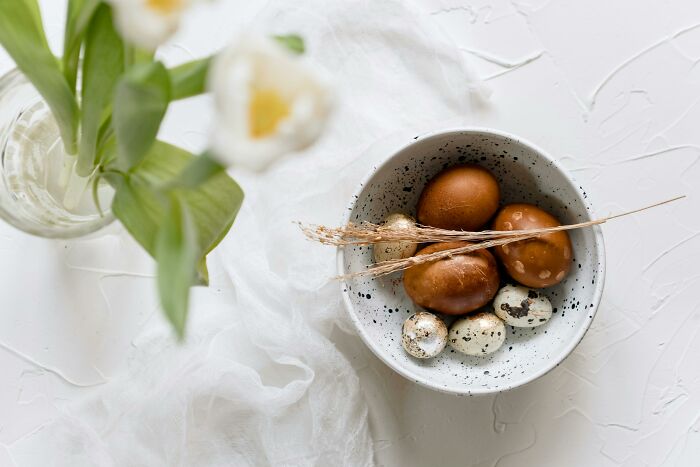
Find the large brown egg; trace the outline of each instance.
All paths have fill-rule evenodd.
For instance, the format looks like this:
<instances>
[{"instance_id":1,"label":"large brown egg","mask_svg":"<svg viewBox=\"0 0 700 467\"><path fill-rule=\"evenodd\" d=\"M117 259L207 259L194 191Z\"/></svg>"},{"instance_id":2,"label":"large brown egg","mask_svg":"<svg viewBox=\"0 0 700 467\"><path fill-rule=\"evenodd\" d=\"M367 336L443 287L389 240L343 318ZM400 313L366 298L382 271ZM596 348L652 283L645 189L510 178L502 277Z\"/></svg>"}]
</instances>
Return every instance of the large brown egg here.
<instances>
[{"instance_id":1,"label":"large brown egg","mask_svg":"<svg viewBox=\"0 0 700 467\"><path fill-rule=\"evenodd\" d=\"M512 278L525 286L537 288L549 287L562 281L568 273L572 262L572 246L567 232L562 231L543 235L535 238L512 243L496 247L495 252ZM561 226L560 222L554 217L538 207L528 204L512 204L504 207L500 210L493 222L493 230L525 230Z\"/></svg>"},{"instance_id":2,"label":"large brown egg","mask_svg":"<svg viewBox=\"0 0 700 467\"><path fill-rule=\"evenodd\" d=\"M455 230L475 231L483 227L496 212L499 204L500 192L497 180L489 171L479 166L470 164L456 166L442 171L428 182L420 197L417 208L417 218L419 223L439 228Z\"/></svg>"},{"instance_id":3,"label":"large brown egg","mask_svg":"<svg viewBox=\"0 0 700 467\"><path fill-rule=\"evenodd\" d=\"M499 277L497 265L494 256L485 249L458 255L428 263L415 265L405 271L403 281L406 292L415 303L426 308L450 315L464 314L475 310L487 304L495 295L499 287ZM448 242L429 245L418 252L416 256L471 245L467 242Z\"/></svg>"}]
</instances>

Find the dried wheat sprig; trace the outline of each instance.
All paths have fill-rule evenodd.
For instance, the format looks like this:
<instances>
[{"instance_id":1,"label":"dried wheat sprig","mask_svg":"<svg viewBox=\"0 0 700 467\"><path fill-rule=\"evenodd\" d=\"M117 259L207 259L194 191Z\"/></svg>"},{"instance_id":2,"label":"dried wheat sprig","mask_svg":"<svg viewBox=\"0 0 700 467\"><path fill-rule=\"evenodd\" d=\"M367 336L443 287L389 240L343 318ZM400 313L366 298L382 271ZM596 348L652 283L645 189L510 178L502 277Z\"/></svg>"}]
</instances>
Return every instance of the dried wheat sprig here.
<instances>
[{"instance_id":1,"label":"dried wheat sprig","mask_svg":"<svg viewBox=\"0 0 700 467\"><path fill-rule=\"evenodd\" d=\"M637 209L586 222L547 228L526 230L469 232L448 230L419 225L411 228L391 228L367 222L359 224L350 223L340 228L331 228L323 226L298 224L305 235L309 238L324 244L342 247L350 245L368 245L381 242L402 241L425 243L462 241L479 242L474 244L462 247L439 251L429 254L381 262L373 265L364 270L336 277L336 279L346 279L361 276L370 276L379 277L417 265L435 261L457 255L511 243L536 237L553 232L572 230L602 224L610 220L634 214L684 198L686 196L679 196L674 198Z\"/></svg>"},{"instance_id":2,"label":"dried wheat sprig","mask_svg":"<svg viewBox=\"0 0 700 467\"><path fill-rule=\"evenodd\" d=\"M634 210L586 222L547 228L526 230L498 231L487 230L478 232L458 231L441 229L428 226L418 225L412 228L393 228L368 222L363 222L359 224L351 223L337 228L315 225L306 225L299 223L301 230L308 238L324 244L336 246L361 246L384 242L403 241L417 243L450 242L455 241L480 241L498 238L508 238L522 235L543 234L554 232L572 230L602 224L613 219L633 214L678 200L686 196L681 196Z\"/></svg>"},{"instance_id":3,"label":"dried wheat sprig","mask_svg":"<svg viewBox=\"0 0 700 467\"><path fill-rule=\"evenodd\" d=\"M431 262L461 254L465 254L482 249L494 247L532 238L541 235L537 233L522 235L512 237L490 240L462 247L454 248L423 255L414 256L404 259L399 259L386 261L375 264L362 271L359 271L336 277L336 279L346 279L361 276L370 276L379 277L403 270L413 266L426 263Z\"/></svg>"}]
</instances>

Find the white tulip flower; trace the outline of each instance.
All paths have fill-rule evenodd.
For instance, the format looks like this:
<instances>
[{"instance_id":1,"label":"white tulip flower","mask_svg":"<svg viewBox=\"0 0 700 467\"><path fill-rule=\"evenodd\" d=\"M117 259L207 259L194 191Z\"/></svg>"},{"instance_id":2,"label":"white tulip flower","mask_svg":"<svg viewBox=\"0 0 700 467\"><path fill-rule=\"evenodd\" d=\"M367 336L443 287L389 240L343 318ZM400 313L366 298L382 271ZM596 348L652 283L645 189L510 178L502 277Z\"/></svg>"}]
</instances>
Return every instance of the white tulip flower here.
<instances>
[{"instance_id":1,"label":"white tulip flower","mask_svg":"<svg viewBox=\"0 0 700 467\"><path fill-rule=\"evenodd\" d=\"M199 0L107 0L113 6L116 26L122 37L128 42L146 50L152 51L169 39L177 30L186 9Z\"/></svg>"},{"instance_id":2,"label":"white tulip flower","mask_svg":"<svg viewBox=\"0 0 700 467\"><path fill-rule=\"evenodd\" d=\"M217 113L212 136L212 152L225 166L233 164L257 171L265 169L280 156L306 148L316 140L322 131L332 106L332 95L325 75L272 38L261 36L245 35L216 57L209 75L209 85L214 97Z\"/></svg>"}]
</instances>

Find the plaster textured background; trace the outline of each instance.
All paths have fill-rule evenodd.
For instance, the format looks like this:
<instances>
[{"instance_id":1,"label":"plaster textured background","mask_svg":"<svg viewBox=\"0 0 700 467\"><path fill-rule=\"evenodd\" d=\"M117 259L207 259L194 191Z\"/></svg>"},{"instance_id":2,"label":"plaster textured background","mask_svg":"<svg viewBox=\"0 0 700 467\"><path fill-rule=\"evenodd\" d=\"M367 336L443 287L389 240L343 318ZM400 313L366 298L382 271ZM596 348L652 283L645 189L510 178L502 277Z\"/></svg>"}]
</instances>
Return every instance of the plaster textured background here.
<instances>
[{"instance_id":1,"label":"plaster textured background","mask_svg":"<svg viewBox=\"0 0 700 467\"><path fill-rule=\"evenodd\" d=\"M494 91L489 104L476 109L467 121L524 136L558 157L586 188L599 214L626 210L684 193L690 198L675 205L604 226L608 265L606 291L597 318L579 347L562 365L535 383L507 393L479 398L456 398L431 392L400 378L369 353L356 337L336 331L334 338L357 371L368 403L378 465L545 466L639 466L690 467L700 465L700 203L700 3L696 1L604 0L427 0L420 2L421 13L442 28ZM110 227L110 235L76 245L70 242L50 242L21 234L2 223L0 235L0 465L13 465L6 448L36 431L60 412L60 406L79 399L120 372L144 329L164 326L158 313L149 260L116 224ZM162 53L175 61L200 56L220 46L234 28L261 7L248 2L228 25L224 17L208 36L195 34L208 17L193 14L187 29ZM194 108L165 122L180 143L196 147L202 144L202 133L186 131ZM60 40L62 2L45 0L49 34L54 42ZM0 53L0 71L10 70L12 63Z\"/></svg>"}]
</instances>

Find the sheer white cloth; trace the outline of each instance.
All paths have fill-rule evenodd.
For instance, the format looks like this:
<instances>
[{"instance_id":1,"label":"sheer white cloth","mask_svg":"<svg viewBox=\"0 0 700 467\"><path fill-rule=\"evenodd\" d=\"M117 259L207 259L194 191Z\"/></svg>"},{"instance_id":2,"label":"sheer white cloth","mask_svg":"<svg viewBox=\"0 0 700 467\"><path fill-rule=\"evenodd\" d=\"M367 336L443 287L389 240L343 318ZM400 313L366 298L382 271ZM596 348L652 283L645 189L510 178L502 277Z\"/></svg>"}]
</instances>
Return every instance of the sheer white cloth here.
<instances>
[{"instance_id":1,"label":"sheer white cloth","mask_svg":"<svg viewBox=\"0 0 700 467\"><path fill-rule=\"evenodd\" d=\"M252 14L252 26L279 33L298 31L306 38L309 58L331 72L338 89L338 109L324 138L306 154L284 160L262 177L235 173L247 191L246 204L230 234L210 258L212 287L193 292L188 340L185 346L177 346L159 316L151 320L124 356L125 365L119 375L61 407L62 416L7 448L18 465L215 466L282 465L287 466L372 465L373 446L363 394L352 366L329 338L335 324L349 331L336 282L328 279L335 274L335 250L306 242L292 221L337 224L361 176L410 137L441 126L448 119L452 125L467 120L474 90L481 91L455 47L447 43L416 4L389 0L348 1L344 0L274 0ZM234 5L220 7L220 14L211 14L212 30L228 27L225 12L236 12Z\"/></svg>"}]
</instances>

